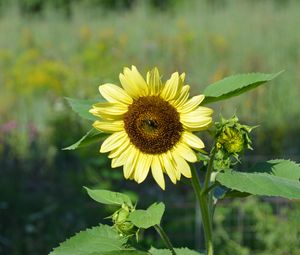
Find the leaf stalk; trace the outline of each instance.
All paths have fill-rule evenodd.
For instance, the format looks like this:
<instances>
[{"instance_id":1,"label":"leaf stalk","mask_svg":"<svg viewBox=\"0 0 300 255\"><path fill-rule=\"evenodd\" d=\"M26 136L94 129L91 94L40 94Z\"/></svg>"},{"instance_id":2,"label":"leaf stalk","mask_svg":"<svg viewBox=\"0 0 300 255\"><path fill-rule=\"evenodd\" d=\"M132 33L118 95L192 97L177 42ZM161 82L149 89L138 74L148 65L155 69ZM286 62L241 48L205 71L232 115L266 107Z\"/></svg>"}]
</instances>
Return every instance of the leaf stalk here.
<instances>
[{"instance_id":1,"label":"leaf stalk","mask_svg":"<svg viewBox=\"0 0 300 255\"><path fill-rule=\"evenodd\" d=\"M155 230L157 231L167 248L171 251L172 255L176 255L176 253L170 241L170 240L165 232L160 225L154 225Z\"/></svg>"}]
</instances>

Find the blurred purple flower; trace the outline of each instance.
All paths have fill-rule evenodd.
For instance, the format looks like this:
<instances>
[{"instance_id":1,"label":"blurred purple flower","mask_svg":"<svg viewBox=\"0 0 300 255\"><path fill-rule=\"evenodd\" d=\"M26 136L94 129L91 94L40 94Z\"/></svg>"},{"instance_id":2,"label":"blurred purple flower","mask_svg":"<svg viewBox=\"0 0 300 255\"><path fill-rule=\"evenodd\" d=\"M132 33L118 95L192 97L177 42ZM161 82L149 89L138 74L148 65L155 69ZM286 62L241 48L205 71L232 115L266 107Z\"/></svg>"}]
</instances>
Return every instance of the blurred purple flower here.
<instances>
[{"instance_id":1,"label":"blurred purple flower","mask_svg":"<svg viewBox=\"0 0 300 255\"><path fill-rule=\"evenodd\" d=\"M12 121L9 121L0 126L0 133L8 134L9 133L18 127L17 122L14 120L10 120Z\"/></svg>"}]
</instances>

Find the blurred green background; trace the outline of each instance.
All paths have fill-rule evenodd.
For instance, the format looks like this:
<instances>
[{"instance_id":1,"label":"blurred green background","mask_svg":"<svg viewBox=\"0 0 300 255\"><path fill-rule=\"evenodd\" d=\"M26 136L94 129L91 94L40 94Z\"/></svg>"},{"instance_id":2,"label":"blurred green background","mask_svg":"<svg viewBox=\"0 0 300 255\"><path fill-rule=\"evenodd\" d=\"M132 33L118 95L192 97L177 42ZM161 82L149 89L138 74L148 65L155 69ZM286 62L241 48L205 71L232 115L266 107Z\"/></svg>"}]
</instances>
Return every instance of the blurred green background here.
<instances>
[{"instance_id":1,"label":"blurred green background","mask_svg":"<svg viewBox=\"0 0 300 255\"><path fill-rule=\"evenodd\" d=\"M285 69L284 73L269 84L238 98L213 105L216 121L220 111L226 118L236 113L242 122L249 125L260 125L253 133L254 150L246 153L243 161L248 164L271 158L289 158L300 162L300 28L300 1L259 0L161 0L52 0L0 0L0 255L39 255L46 254L59 243L80 230L106 221L102 218L110 215L113 209L101 207L90 200L81 186L106 188L121 191L130 191L133 196L139 196L139 204L142 208L157 200L163 201L168 205L163 223L175 246L186 246L196 249L203 249L199 224L195 219L197 213L191 187L183 183L175 186L169 183L164 193L149 179L141 185L123 179L121 170L111 168L106 156L98 153L100 143L77 151L60 151L64 147L70 145L82 136L92 125L73 114L63 97L94 98L98 96L98 85L107 82L118 82L118 75L124 66L135 65L144 73L155 65L159 68L165 79L174 71L186 72L188 81L194 94L201 92L205 86L228 75L247 72L261 72L272 73ZM216 213L215 230L216 254L221 255L300 255L300 207L298 202L265 198L248 198L222 202ZM163 247L155 232L145 233L141 246L147 248L151 244L157 247Z\"/></svg>"}]
</instances>

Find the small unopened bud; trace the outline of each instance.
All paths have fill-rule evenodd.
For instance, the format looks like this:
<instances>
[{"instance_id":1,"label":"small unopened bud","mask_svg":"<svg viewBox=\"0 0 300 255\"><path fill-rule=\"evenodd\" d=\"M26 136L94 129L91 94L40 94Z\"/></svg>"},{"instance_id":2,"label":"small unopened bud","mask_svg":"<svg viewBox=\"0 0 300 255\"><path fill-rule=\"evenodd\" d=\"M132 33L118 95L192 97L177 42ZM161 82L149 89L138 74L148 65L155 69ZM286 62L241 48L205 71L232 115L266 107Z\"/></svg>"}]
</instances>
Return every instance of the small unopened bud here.
<instances>
[{"instance_id":1,"label":"small unopened bud","mask_svg":"<svg viewBox=\"0 0 300 255\"><path fill-rule=\"evenodd\" d=\"M125 204L123 204L121 208L112 215L112 219L114 227L115 227L120 234L120 235L125 236L130 236L135 235L138 230L128 219L130 212L134 211L134 208L132 208Z\"/></svg>"},{"instance_id":2,"label":"small unopened bud","mask_svg":"<svg viewBox=\"0 0 300 255\"><path fill-rule=\"evenodd\" d=\"M215 131L216 147L217 151L214 163L216 169L218 170L228 168L232 165L236 163L233 160L234 157L239 162L239 154L246 149L252 149L251 145L252 143L249 135L251 131L254 127L249 126L240 124L238 119L235 115L232 118L228 119L221 118L220 122L215 123Z\"/></svg>"},{"instance_id":3,"label":"small unopened bud","mask_svg":"<svg viewBox=\"0 0 300 255\"><path fill-rule=\"evenodd\" d=\"M224 131L220 135L217 139L217 143L219 148L225 147L224 148L228 153L233 154L242 152L244 148L245 141L242 134L237 129L233 128L226 127Z\"/></svg>"},{"instance_id":4,"label":"small unopened bud","mask_svg":"<svg viewBox=\"0 0 300 255\"><path fill-rule=\"evenodd\" d=\"M232 118L227 120L221 117L221 122L215 123L216 129L216 141L217 149L221 149L225 152L231 154L237 154L241 152L245 149L252 149L251 144L251 140L249 134L254 127L249 126L240 124L238 119L235 115Z\"/></svg>"}]
</instances>

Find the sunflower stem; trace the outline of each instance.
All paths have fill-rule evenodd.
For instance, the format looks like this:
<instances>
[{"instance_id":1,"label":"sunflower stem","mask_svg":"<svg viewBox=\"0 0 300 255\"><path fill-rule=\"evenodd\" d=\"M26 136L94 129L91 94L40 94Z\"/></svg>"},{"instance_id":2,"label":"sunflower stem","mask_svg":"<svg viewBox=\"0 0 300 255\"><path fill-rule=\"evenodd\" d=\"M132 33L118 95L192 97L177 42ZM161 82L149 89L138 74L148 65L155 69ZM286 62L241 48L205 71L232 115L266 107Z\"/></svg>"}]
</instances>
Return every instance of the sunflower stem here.
<instances>
[{"instance_id":1,"label":"sunflower stem","mask_svg":"<svg viewBox=\"0 0 300 255\"><path fill-rule=\"evenodd\" d=\"M200 183L195 167L191 167L192 173L192 179L191 179L194 190L195 193L198 200L199 205L200 209L203 227L205 240L206 255L213 255L213 251L212 230L212 217L210 217L208 201L209 201L208 196L209 194L205 193L201 187Z\"/></svg>"},{"instance_id":2,"label":"sunflower stem","mask_svg":"<svg viewBox=\"0 0 300 255\"><path fill-rule=\"evenodd\" d=\"M216 187L219 185L216 183L214 183L212 184L206 189L202 191L203 194L207 194L211 191Z\"/></svg>"},{"instance_id":3,"label":"sunflower stem","mask_svg":"<svg viewBox=\"0 0 300 255\"><path fill-rule=\"evenodd\" d=\"M211 184L211 176L213 169L213 165L217 149L216 150L216 145L215 143L210 153L210 159L208 164L204 182L204 186L201 192L202 194L202 196L207 196L208 210L210 217L210 222L212 226L212 224L213 210L213 195L210 189L210 185L214 187L215 183ZM212 227L211 225L211 229Z\"/></svg>"},{"instance_id":4,"label":"sunflower stem","mask_svg":"<svg viewBox=\"0 0 300 255\"><path fill-rule=\"evenodd\" d=\"M156 230L165 244L167 248L171 251L172 255L176 255L176 253L167 235L164 231L160 225L154 225L155 230Z\"/></svg>"},{"instance_id":5,"label":"sunflower stem","mask_svg":"<svg viewBox=\"0 0 300 255\"><path fill-rule=\"evenodd\" d=\"M204 184L202 191L202 193L206 192L206 191L208 188L210 184L211 175L213 168L213 162L215 157L216 151L216 147L214 146L212 150L210 155L210 159L208 164L206 173L205 177Z\"/></svg>"}]
</instances>

